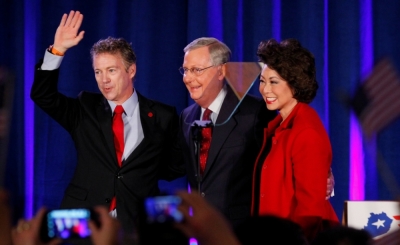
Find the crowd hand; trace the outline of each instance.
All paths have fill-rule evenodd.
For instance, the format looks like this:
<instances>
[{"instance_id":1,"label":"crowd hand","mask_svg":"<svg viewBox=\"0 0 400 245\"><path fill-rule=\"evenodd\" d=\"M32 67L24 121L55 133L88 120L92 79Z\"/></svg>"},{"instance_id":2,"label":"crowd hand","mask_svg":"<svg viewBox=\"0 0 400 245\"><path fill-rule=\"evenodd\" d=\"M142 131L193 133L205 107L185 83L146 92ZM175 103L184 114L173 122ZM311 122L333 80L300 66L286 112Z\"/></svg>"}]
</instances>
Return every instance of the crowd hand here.
<instances>
[{"instance_id":1,"label":"crowd hand","mask_svg":"<svg viewBox=\"0 0 400 245\"><path fill-rule=\"evenodd\" d=\"M11 209L8 202L8 195L7 191L1 188L0 189L0 244L7 244L7 245L11 244Z\"/></svg>"},{"instance_id":2,"label":"crowd hand","mask_svg":"<svg viewBox=\"0 0 400 245\"><path fill-rule=\"evenodd\" d=\"M89 227L91 231L91 239L94 245L115 245L119 244L121 228L120 224L118 220L110 216L109 212L107 208L102 206L94 207L94 211L98 214L98 220L100 225L96 224L96 222L92 220L89 223Z\"/></svg>"},{"instance_id":3,"label":"crowd hand","mask_svg":"<svg viewBox=\"0 0 400 245\"><path fill-rule=\"evenodd\" d=\"M59 52L64 53L70 48L77 45L84 37L84 31L80 31L78 35L79 29L82 23L83 15L79 11L75 11L71 10L69 14L63 14L60 24L57 29L55 36L53 47Z\"/></svg>"},{"instance_id":4,"label":"crowd hand","mask_svg":"<svg viewBox=\"0 0 400 245\"><path fill-rule=\"evenodd\" d=\"M7 130L7 114L5 109L1 108L0 109L0 138L2 138L6 136Z\"/></svg>"},{"instance_id":5,"label":"crowd hand","mask_svg":"<svg viewBox=\"0 0 400 245\"><path fill-rule=\"evenodd\" d=\"M332 170L333 169L330 169L328 174L327 185L326 200L331 199L329 198L334 196L334 187L335 183L334 176Z\"/></svg>"},{"instance_id":6,"label":"crowd hand","mask_svg":"<svg viewBox=\"0 0 400 245\"><path fill-rule=\"evenodd\" d=\"M232 245L236 245L240 244L234 234L230 225L226 219L202 197L197 192L190 193L183 191L178 191L176 194L182 198L182 204L177 208L184 214L184 221L175 224L176 228L181 230L187 237L192 237L196 238L199 244L206 245L228 244ZM190 214L191 211L193 215Z\"/></svg>"},{"instance_id":7,"label":"crowd hand","mask_svg":"<svg viewBox=\"0 0 400 245\"><path fill-rule=\"evenodd\" d=\"M45 214L46 210L45 208L41 208L36 214L34 218L30 220L20 219L17 224L17 225L12 231L12 237L13 245L42 245L46 244L50 245L61 244L61 239L53 239L47 243L43 243L40 239L40 230L41 224Z\"/></svg>"}]
</instances>

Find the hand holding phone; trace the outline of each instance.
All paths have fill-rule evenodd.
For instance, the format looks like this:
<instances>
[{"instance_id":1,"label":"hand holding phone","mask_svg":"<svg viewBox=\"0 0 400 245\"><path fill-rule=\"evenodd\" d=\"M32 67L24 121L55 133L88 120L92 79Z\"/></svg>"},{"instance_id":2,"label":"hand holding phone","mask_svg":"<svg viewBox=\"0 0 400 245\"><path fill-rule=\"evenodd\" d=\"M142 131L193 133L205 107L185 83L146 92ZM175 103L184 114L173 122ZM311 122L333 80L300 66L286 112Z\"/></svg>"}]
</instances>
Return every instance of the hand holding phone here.
<instances>
[{"instance_id":1,"label":"hand holding phone","mask_svg":"<svg viewBox=\"0 0 400 245\"><path fill-rule=\"evenodd\" d=\"M142 204L144 209L141 215L139 226L139 234L140 244L144 245L163 244L167 245L171 244L176 245L185 245L189 244L189 239L180 231L175 228L175 223L179 223L183 220L183 216L178 207L181 203L181 198L173 195L167 195L163 196L147 197Z\"/></svg>"},{"instance_id":2,"label":"hand holding phone","mask_svg":"<svg viewBox=\"0 0 400 245\"><path fill-rule=\"evenodd\" d=\"M45 216L46 209L42 207L35 215L31 220L19 219L19 220L16 226L12 231L12 240L14 245L38 244L42 244L43 242L40 238L40 233L42 222ZM60 243L60 239L53 239L52 241L46 244L53 245L51 244L56 244Z\"/></svg>"},{"instance_id":3,"label":"hand holding phone","mask_svg":"<svg viewBox=\"0 0 400 245\"><path fill-rule=\"evenodd\" d=\"M116 244L122 244L118 240L119 238L121 226L118 220L110 215L107 207L102 206L98 206L93 209L98 215L98 219L101 224L101 227L93 221L93 220L89 222L89 227L91 231L91 239L94 244L99 245L103 244L107 245Z\"/></svg>"},{"instance_id":4,"label":"hand holding phone","mask_svg":"<svg viewBox=\"0 0 400 245\"><path fill-rule=\"evenodd\" d=\"M177 196L171 195L166 195L168 196L163 196L149 197L145 199L145 208L147 216L146 222L150 224L155 223L181 222L183 218L182 213L178 210L178 206L179 206L181 202L181 198Z\"/></svg>"},{"instance_id":5,"label":"hand holding phone","mask_svg":"<svg viewBox=\"0 0 400 245\"><path fill-rule=\"evenodd\" d=\"M89 227L89 220L97 220L96 213L91 209L81 208L79 209L61 209L51 210L47 212L43 218L40 235L43 242L47 242L55 238L59 238L65 240L88 239L91 234Z\"/></svg>"}]
</instances>

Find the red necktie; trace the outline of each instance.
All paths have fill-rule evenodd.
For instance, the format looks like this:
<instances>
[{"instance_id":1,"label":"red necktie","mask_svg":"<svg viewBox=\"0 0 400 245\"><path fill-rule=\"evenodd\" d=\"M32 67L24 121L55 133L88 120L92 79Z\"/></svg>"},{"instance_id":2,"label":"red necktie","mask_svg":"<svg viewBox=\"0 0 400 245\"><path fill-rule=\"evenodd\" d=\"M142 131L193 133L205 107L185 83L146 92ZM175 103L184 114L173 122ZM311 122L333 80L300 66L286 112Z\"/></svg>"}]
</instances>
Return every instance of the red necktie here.
<instances>
[{"instance_id":1,"label":"red necktie","mask_svg":"<svg viewBox=\"0 0 400 245\"><path fill-rule=\"evenodd\" d=\"M114 138L114 143L117 157L117 161L120 168L122 165L122 157L124 149L124 124L122 119L122 115L124 111L123 107L121 105L117 105L114 110L114 114L112 127ZM111 202L110 207L110 211L114 210L116 207L116 200L115 196L114 196Z\"/></svg>"},{"instance_id":2,"label":"red necktie","mask_svg":"<svg viewBox=\"0 0 400 245\"><path fill-rule=\"evenodd\" d=\"M114 143L117 157L117 161L120 168L122 165L122 156L124 149L124 124L122 119L122 115L124 111L123 107L121 105L117 105L114 111L113 123L112 126L114 138Z\"/></svg>"},{"instance_id":3,"label":"red necktie","mask_svg":"<svg viewBox=\"0 0 400 245\"><path fill-rule=\"evenodd\" d=\"M212 134L212 128L210 127L206 127L208 128L202 128L201 134L202 132L202 137L200 149L200 168L201 174L203 174L205 169L208 156L208 152L210 147ZM207 108L204 112L203 115L202 120L211 120L210 117L212 111Z\"/></svg>"}]
</instances>

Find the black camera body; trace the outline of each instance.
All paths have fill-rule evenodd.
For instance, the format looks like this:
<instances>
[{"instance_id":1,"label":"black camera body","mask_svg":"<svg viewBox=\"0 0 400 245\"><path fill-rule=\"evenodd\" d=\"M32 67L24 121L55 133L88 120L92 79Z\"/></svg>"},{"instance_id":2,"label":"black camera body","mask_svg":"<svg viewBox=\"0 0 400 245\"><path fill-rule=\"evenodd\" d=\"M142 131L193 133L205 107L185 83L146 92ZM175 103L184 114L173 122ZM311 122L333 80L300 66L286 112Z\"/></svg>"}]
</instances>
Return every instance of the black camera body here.
<instances>
[{"instance_id":1,"label":"black camera body","mask_svg":"<svg viewBox=\"0 0 400 245\"><path fill-rule=\"evenodd\" d=\"M89 239L91 234L89 227L89 221L92 220L98 225L99 225L97 214L93 210L89 208L79 208L75 209L56 209L47 211L43 218L41 227L40 232L40 236L41 240L45 243L55 238L59 238L66 241L71 241L85 239Z\"/></svg>"}]
</instances>

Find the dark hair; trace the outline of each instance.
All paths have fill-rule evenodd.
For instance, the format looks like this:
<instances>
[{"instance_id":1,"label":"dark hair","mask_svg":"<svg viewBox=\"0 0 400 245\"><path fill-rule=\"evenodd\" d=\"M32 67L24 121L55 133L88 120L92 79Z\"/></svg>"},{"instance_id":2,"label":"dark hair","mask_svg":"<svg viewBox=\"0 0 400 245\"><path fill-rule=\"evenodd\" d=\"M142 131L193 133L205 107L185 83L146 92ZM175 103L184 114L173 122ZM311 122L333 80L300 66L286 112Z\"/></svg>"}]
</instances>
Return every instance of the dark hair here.
<instances>
[{"instance_id":1,"label":"dark hair","mask_svg":"<svg viewBox=\"0 0 400 245\"><path fill-rule=\"evenodd\" d=\"M302 245L308 245L307 239L303 231L299 225L291 220L275 216L269 215L264 216L253 216L246 219L239 225L235 228L235 232L241 244L245 245L262 244L258 241L265 241L264 245L265 244L279 244Z\"/></svg>"},{"instance_id":2,"label":"dark hair","mask_svg":"<svg viewBox=\"0 0 400 245\"><path fill-rule=\"evenodd\" d=\"M133 64L136 64L136 56L132 48L130 43L128 43L125 39L121 38L108 37L108 38L100 40L93 45L90 51L91 57L93 62L93 60L94 56L100 54L104 53L115 54L119 54L122 56L123 60L126 70Z\"/></svg>"},{"instance_id":3,"label":"dark hair","mask_svg":"<svg viewBox=\"0 0 400 245\"><path fill-rule=\"evenodd\" d=\"M365 230L357 229L349 227L343 226L339 226L337 227L331 228L327 230L320 232L312 242L311 245L372 245L374 240L370 234Z\"/></svg>"},{"instance_id":4,"label":"dark hair","mask_svg":"<svg viewBox=\"0 0 400 245\"><path fill-rule=\"evenodd\" d=\"M285 80L286 80L289 86L293 91L293 96L298 102L310 103L315 98L318 87L318 84L316 80L316 75L315 60L313 54L302 46L298 40L294 39L286 39L279 43L274 39L270 39L262 42L258 45L257 55L260 61L266 64L270 68L274 70Z\"/></svg>"}]
</instances>

